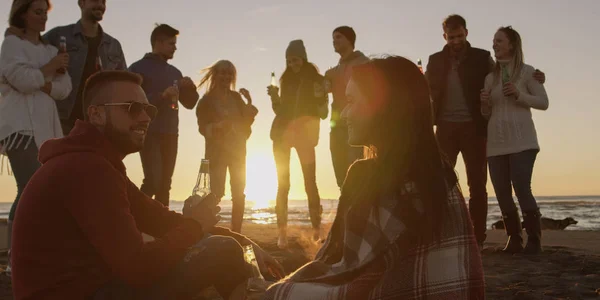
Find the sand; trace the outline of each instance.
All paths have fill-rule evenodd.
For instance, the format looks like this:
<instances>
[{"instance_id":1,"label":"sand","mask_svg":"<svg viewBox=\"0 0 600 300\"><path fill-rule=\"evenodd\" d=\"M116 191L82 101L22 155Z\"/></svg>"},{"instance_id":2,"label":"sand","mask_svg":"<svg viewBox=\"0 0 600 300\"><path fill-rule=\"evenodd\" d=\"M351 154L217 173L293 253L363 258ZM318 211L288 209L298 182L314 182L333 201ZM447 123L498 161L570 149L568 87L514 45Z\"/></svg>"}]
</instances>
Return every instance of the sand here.
<instances>
[{"instance_id":1,"label":"sand","mask_svg":"<svg viewBox=\"0 0 600 300\"><path fill-rule=\"evenodd\" d=\"M487 299L600 299L600 231L543 231L544 253L536 256L508 255L498 251L505 241L504 231L490 230L482 256L485 271ZM288 273L305 264L319 248L319 244L312 243L309 238L311 233L308 227L291 226L288 233L290 242L288 250L281 250L276 247L277 228L273 225L244 224L243 233L249 236L282 263ZM2 274L0 278L0 300L12 299L10 288L10 279ZM5 226L0 223L0 242L5 240ZM6 262L5 252L0 258L0 265ZM220 299L217 297L208 297L205 299Z\"/></svg>"}]
</instances>

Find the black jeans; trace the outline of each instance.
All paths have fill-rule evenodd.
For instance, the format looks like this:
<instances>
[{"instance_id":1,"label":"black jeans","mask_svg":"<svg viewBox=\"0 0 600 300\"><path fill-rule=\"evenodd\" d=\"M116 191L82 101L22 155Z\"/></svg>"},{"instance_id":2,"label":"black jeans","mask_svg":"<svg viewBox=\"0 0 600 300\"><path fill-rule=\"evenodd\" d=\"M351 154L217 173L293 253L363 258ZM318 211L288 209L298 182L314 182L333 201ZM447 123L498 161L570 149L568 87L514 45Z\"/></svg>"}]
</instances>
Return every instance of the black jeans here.
<instances>
[{"instance_id":1,"label":"black jeans","mask_svg":"<svg viewBox=\"0 0 600 300\"><path fill-rule=\"evenodd\" d=\"M288 197L290 186L290 156L292 147L282 142L274 142L273 149L276 165L278 184L276 204L276 210L279 229L287 226L288 201ZM300 162L304 179L304 183L309 205L309 212L311 221L313 228L320 228L322 209L320 203L320 198L316 182L316 169L315 148L310 146L305 147L295 146Z\"/></svg>"},{"instance_id":2,"label":"black jeans","mask_svg":"<svg viewBox=\"0 0 600 300\"><path fill-rule=\"evenodd\" d=\"M227 171L229 170L230 180L230 185L232 197L232 223L231 230L237 232L241 232L245 207L246 168L246 153L245 149L236 150L224 149L222 152L213 154L207 157L210 161L210 170L211 190L219 199L223 197L225 193L225 187Z\"/></svg>"},{"instance_id":3,"label":"black jeans","mask_svg":"<svg viewBox=\"0 0 600 300\"><path fill-rule=\"evenodd\" d=\"M33 175L39 168L41 165L38 159L38 150L35 142L32 136L13 134L6 140L13 140L12 147L6 151L17 185L17 195L11 207L8 220L10 221L14 220L14 218L18 202L28 182Z\"/></svg>"},{"instance_id":4,"label":"black jeans","mask_svg":"<svg viewBox=\"0 0 600 300\"><path fill-rule=\"evenodd\" d=\"M512 195L513 187L522 212L526 212L537 211L538 207L536 200L531 191L531 182L534 164L539 150L535 149L512 154L489 157L488 160L491 180L493 185L500 208L503 214L517 210Z\"/></svg>"},{"instance_id":5,"label":"black jeans","mask_svg":"<svg viewBox=\"0 0 600 300\"><path fill-rule=\"evenodd\" d=\"M214 286L223 299L228 299L232 291L239 285L245 282L251 276L249 266L245 261L242 248L239 243L230 237L220 236L211 236L200 241L197 245L193 246L181 263L171 272L152 286L141 288L132 288L118 280L110 282L96 292L89 300L104 300L139 299L157 300L161 299L192 299L207 287Z\"/></svg>"},{"instance_id":6,"label":"black jeans","mask_svg":"<svg viewBox=\"0 0 600 300\"><path fill-rule=\"evenodd\" d=\"M336 127L331 129L330 136L330 149L334 171L338 187L341 188L345 180L349 167L355 161L364 157L364 147L353 147L348 144L348 131L347 127Z\"/></svg>"},{"instance_id":7,"label":"black jeans","mask_svg":"<svg viewBox=\"0 0 600 300\"><path fill-rule=\"evenodd\" d=\"M469 211L477 241L482 243L486 238L486 224L488 211L487 176L486 145L486 137L478 133L477 123L472 122L448 122L440 121L437 127L436 136L440 148L454 167L460 152L464 160L470 196L469 201Z\"/></svg>"},{"instance_id":8,"label":"black jeans","mask_svg":"<svg viewBox=\"0 0 600 300\"><path fill-rule=\"evenodd\" d=\"M165 206L169 206L171 184L177 157L178 141L178 134L163 134L149 133L146 137L144 144L144 148L140 151L140 154L144 175L141 191L150 197L156 196L154 198Z\"/></svg>"}]
</instances>

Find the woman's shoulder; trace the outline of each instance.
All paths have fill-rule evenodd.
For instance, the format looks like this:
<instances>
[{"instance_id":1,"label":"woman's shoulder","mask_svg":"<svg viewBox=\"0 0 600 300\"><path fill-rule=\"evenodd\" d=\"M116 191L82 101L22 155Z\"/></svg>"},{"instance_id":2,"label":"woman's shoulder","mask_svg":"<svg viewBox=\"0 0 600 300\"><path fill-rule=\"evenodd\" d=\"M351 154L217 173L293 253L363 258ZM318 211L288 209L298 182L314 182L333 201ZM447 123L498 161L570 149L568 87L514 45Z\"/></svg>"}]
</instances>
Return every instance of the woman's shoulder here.
<instances>
[{"instance_id":1,"label":"woman's shoulder","mask_svg":"<svg viewBox=\"0 0 600 300\"><path fill-rule=\"evenodd\" d=\"M19 37L15 35L9 35L5 36L3 41L2 44L2 49L4 50L8 50L5 48L9 47L11 48L18 47L23 47L24 45L24 40Z\"/></svg>"},{"instance_id":2,"label":"woman's shoulder","mask_svg":"<svg viewBox=\"0 0 600 300\"><path fill-rule=\"evenodd\" d=\"M375 159L361 159L354 162L348 169L346 181L353 182L359 180L366 175L370 174L373 167L375 163Z\"/></svg>"},{"instance_id":3,"label":"woman's shoulder","mask_svg":"<svg viewBox=\"0 0 600 300\"><path fill-rule=\"evenodd\" d=\"M534 72L535 72L535 68L532 66L527 64L523 64L523 65L521 68L521 75L528 76L523 78L531 78Z\"/></svg>"}]
</instances>

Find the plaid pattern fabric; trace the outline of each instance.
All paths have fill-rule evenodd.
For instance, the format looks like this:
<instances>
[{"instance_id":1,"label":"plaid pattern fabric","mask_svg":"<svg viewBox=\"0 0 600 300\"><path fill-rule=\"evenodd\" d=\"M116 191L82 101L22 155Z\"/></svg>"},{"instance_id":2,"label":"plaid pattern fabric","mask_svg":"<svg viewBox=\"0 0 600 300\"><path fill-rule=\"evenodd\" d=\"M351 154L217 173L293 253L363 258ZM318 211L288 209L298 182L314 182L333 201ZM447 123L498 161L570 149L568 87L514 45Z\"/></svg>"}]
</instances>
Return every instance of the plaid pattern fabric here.
<instances>
[{"instance_id":1,"label":"plaid pattern fabric","mask_svg":"<svg viewBox=\"0 0 600 300\"><path fill-rule=\"evenodd\" d=\"M430 300L443 299L484 299L484 279L481 259L464 199L458 184L449 190L449 196L440 239L436 242L425 242L406 233L406 227L394 212L398 201L411 201L417 211L422 212L421 205L414 183L406 183L400 196L383 195L377 204L367 213L348 211L345 216L344 236L342 246L343 255L339 261L331 264L326 262L331 249L335 248L331 233L314 261L307 264L284 280L270 287L266 295L266 299L290 300L303 299L426 299ZM358 219L361 215L367 218Z\"/></svg>"}]
</instances>

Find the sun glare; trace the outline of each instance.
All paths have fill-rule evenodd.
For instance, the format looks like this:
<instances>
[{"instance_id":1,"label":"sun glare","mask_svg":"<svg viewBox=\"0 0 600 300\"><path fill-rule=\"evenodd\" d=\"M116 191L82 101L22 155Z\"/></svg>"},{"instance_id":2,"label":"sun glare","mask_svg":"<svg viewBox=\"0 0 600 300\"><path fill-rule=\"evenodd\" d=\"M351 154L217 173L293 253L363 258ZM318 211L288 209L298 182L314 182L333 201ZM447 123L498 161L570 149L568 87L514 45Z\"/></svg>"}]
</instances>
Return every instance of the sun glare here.
<instances>
[{"instance_id":1,"label":"sun glare","mask_svg":"<svg viewBox=\"0 0 600 300\"><path fill-rule=\"evenodd\" d=\"M277 178L274 160L270 152L257 152L248 154L247 161L247 179L246 192L248 201L253 203L252 209L256 209L267 208L272 206L270 202L274 201L276 195L277 185Z\"/></svg>"}]
</instances>

